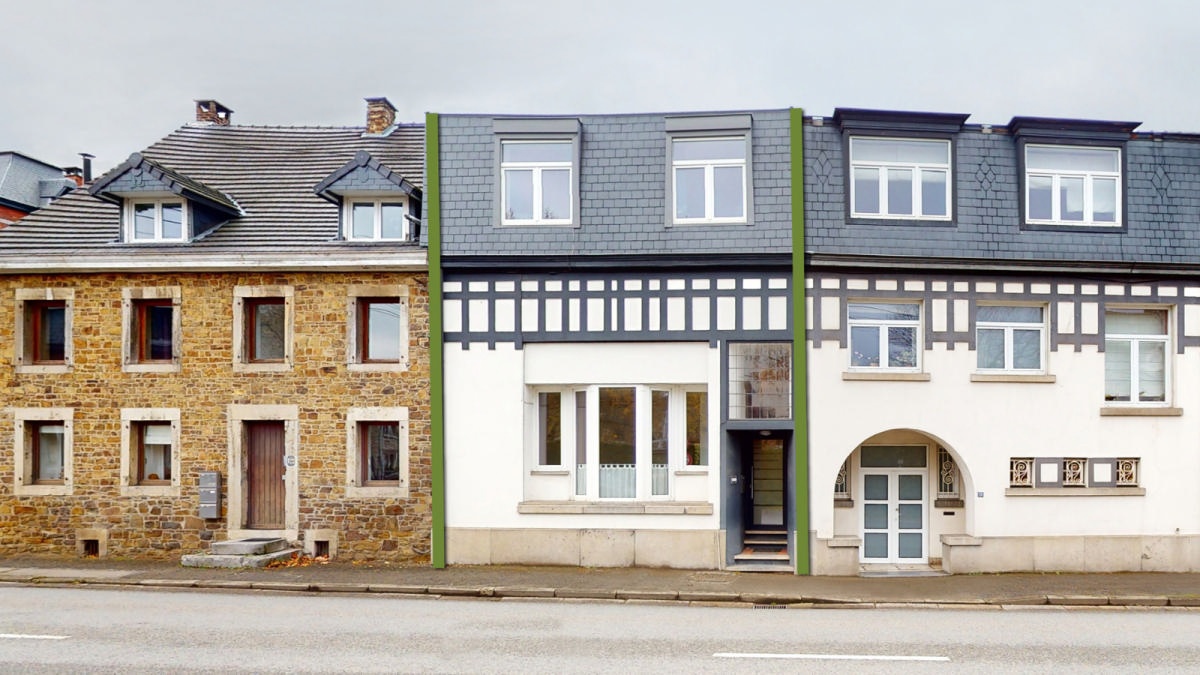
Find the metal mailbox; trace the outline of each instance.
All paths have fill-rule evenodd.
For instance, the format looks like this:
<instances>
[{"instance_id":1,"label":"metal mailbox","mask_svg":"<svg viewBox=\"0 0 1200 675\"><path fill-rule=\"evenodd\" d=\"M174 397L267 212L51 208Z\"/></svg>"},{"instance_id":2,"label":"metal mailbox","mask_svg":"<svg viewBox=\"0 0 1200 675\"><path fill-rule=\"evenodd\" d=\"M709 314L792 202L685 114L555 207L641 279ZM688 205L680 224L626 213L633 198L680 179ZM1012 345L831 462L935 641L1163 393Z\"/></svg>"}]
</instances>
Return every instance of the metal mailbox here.
<instances>
[{"instance_id":1,"label":"metal mailbox","mask_svg":"<svg viewBox=\"0 0 1200 675\"><path fill-rule=\"evenodd\" d=\"M206 519L216 519L220 518L221 473L217 472L199 472L199 517Z\"/></svg>"}]
</instances>

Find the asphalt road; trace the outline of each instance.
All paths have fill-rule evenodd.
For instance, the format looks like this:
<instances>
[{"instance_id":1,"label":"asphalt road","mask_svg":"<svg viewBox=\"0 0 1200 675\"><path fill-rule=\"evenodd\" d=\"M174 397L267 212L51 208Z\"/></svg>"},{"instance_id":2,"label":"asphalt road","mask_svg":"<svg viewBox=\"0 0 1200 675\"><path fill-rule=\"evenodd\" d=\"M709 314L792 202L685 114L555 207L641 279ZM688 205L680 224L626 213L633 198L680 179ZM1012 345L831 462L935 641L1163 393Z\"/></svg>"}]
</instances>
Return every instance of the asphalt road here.
<instances>
[{"instance_id":1,"label":"asphalt road","mask_svg":"<svg viewBox=\"0 0 1200 675\"><path fill-rule=\"evenodd\" d=\"M765 609L572 602L463 600L362 595L316 595L0 587L0 672L453 672L457 673L670 672L997 672L1126 671L1193 672L1200 670L1200 610L1027 608L1009 609Z\"/></svg>"}]
</instances>

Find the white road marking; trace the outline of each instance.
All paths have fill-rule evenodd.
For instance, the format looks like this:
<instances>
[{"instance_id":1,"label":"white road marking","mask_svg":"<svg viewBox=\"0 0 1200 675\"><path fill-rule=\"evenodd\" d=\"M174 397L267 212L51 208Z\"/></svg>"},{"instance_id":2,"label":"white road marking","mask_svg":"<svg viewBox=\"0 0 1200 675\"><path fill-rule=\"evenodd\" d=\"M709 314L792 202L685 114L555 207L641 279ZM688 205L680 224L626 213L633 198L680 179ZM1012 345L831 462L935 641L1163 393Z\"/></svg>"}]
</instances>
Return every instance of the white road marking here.
<instances>
[{"instance_id":1,"label":"white road marking","mask_svg":"<svg viewBox=\"0 0 1200 675\"><path fill-rule=\"evenodd\" d=\"M13 634L0 633L0 639L20 639L43 640L57 640L68 639L70 636L52 635Z\"/></svg>"},{"instance_id":2,"label":"white road marking","mask_svg":"<svg viewBox=\"0 0 1200 675\"><path fill-rule=\"evenodd\" d=\"M774 659L825 660L876 661L922 661L945 662L950 661L949 657L937 656L891 655L860 655L838 654L781 654L759 653L714 653L714 658Z\"/></svg>"}]
</instances>

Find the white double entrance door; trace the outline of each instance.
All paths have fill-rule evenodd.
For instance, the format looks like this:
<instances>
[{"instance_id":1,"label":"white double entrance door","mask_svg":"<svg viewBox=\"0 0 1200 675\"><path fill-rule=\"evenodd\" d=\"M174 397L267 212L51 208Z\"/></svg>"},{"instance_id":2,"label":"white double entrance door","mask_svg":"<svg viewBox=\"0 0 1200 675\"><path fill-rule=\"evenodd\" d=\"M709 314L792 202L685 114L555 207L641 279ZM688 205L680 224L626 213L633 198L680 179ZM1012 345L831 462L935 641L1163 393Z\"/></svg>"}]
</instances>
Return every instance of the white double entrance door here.
<instances>
[{"instance_id":1,"label":"white double entrance door","mask_svg":"<svg viewBox=\"0 0 1200 675\"><path fill-rule=\"evenodd\" d=\"M861 563L927 564L927 470L923 468L865 468L861 468L862 521Z\"/></svg>"}]
</instances>

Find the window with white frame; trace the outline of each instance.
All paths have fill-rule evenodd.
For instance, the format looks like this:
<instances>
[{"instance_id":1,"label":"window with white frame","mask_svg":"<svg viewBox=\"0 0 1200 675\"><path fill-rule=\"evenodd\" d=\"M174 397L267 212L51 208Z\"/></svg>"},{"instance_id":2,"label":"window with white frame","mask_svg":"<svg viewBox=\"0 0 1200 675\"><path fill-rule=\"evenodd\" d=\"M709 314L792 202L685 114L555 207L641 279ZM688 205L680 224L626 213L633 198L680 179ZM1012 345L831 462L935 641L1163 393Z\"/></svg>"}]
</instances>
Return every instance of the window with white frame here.
<instances>
[{"instance_id":1,"label":"window with white frame","mask_svg":"<svg viewBox=\"0 0 1200 675\"><path fill-rule=\"evenodd\" d=\"M1170 351L1169 311L1165 309L1110 308L1105 313L1105 401L1135 404L1162 404L1166 402L1169 383L1168 355Z\"/></svg>"},{"instance_id":2,"label":"window with white frame","mask_svg":"<svg viewBox=\"0 0 1200 675\"><path fill-rule=\"evenodd\" d=\"M951 212L951 144L949 140L851 137L849 142L850 152L852 217L903 219L949 220Z\"/></svg>"},{"instance_id":3,"label":"window with white frame","mask_svg":"<svg viewBox=\"0 0 1200 675\"><path fill-rule=\"evenodd\" d=\"M128 408L121 410L121 493L125 496L178 496L180 492L180 410L175 408Z\"/></svg>"},{"instance_id":4,"label":"window with white frame","mask_svg":"<svg viewBox=\"0 0 1200 675\"><path fill-rule=\"evenodd\" d=\"M746 223L748 200L748 137L744 135L712 137L671 137L671 145L673 222L678 224L727 223Z\"/></svg>"},{"instance_id":5,"label":"window with white frame","mask_svg":"<svg viewBox=\"0 0 1200 675\"><path fill-rule=\"evenodd\" d=\"M1027 144L1025 148L1025 186L1026 220L1032 224L1118 226L1121 222L1121 150L1117 148Z\"/></svg>"},{"instance_id":6,"label":"window with white frame","mask_svg":"<svg viewBox=\"0 0 1200 675\"><path fill-rule=\"evenodd\" d=\"M536 463L540 468L564 467L575 472L575 494L578 499L635 499L668 498L671 494L671 470L690 466L705 465L708 461L708 421L707 398L703 385L617 385L593 386L541 388L534 392L536 402L532 433Z\"/></svg>"},{"instance_id":7,"label":"window with white frame","mask_svg":"<svg viewBox=\"0 0 1200 675\"><path fill-rule=\"evenodd\" d=\"M14 408L14 464L15 476L14 495L64 495L72 493L73 455L73 408Z\"/></svg>"},{"instance_id":8,"label":"window with white frame","mask_svg":"<svg viewBox=\"0 0 1200 675\"><path fill-rule=\"evenodd\" d=\"M508 225L569 225L573 223L575 155L575 143L569 139L508 139L500 141L501 223Z\"/></svg>"},{"instance_id":9,"label":"window with white frame","mask_svg":"<svg viewBox=\"0 0 1200 675\"><path fill-rule=\"evenodd\" d=\"M920 367L920 303L851 302L848 306L848 321L850 352L850 368L855 369L869 369L915 371Z\"/></svg>"},{"instance_id":10,"label":"window with white frame","mask_svg":"<svg viewBox=\"0 0 1200 675\"><path fill-rule=\"evenodd\" d=\"M175 242L185 240L187 231L187 211L186 204L181 198L169 199L130 199L125 201L126 233L126 240L132 242Z\"/></svg>"},{"instance_id":11,"label":"window with white frame","mask_svg":"<svg viewBox=\"0 0 1200 675\"><path fill-rule=\"evenodd\" d=\"M345 230L345 238L351 241L385 241L408 240L410 236L408 205L406 199L394 197L382 198L351 197L346 199L344 216Z\"/></svg>"},{"instance_id":12,"label":"window with white frame","mask_svg":"<svg viewBox=\"0 0 1200 675\"><path fill-rule=\"evenodd\" d=\"M1043 307L981 305L977 308L976 323L976 338L977 368L982 371L1003 371L1026 372L1042 371L1044 367L1044 346L1045 332Z\"/></svg>"},{"instance_id":13,"label":"window with white frame","mask_svg":"<svg viewBox=\"0 0 1200 675\"><path fill-rule=\"evenodd\" d=\"M379 407L375 408L352 408L346 414L346 434L347 497L406 497L409 491L408 476L408 409L403 407Z\"/></svg>"}]
</instances>

